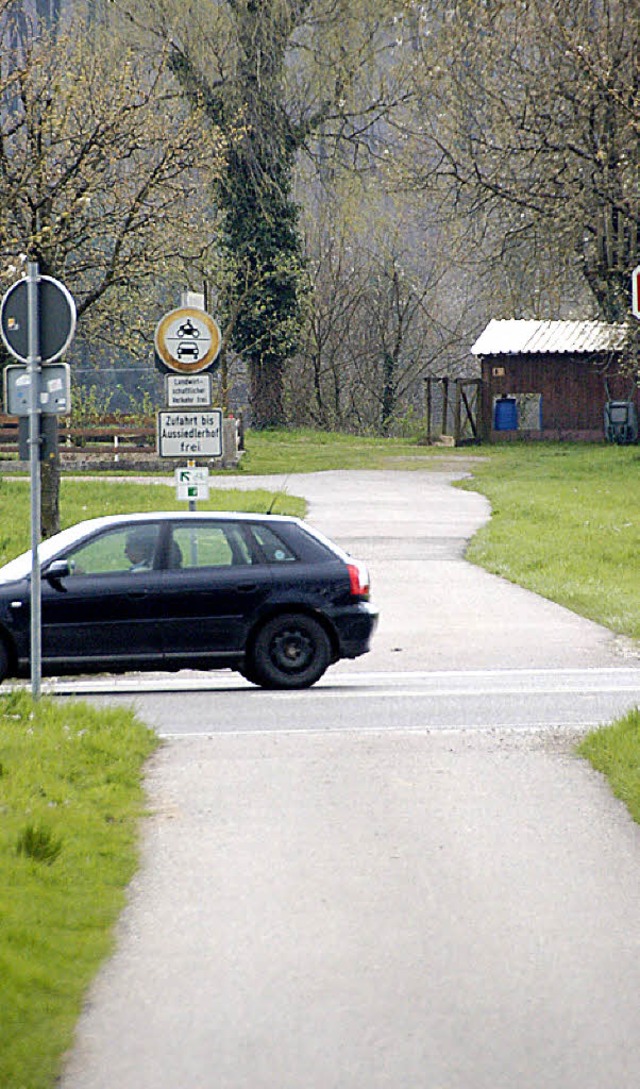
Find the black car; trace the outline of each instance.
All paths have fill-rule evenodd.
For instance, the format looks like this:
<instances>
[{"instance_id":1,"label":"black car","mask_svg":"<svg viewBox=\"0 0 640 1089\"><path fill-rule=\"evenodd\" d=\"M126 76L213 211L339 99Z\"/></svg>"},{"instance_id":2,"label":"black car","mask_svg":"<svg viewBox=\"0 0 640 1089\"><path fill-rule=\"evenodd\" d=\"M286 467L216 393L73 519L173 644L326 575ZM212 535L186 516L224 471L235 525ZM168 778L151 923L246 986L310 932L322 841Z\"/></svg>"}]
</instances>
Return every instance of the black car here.
<instances>
[{"instance_id":1,"label":"black car","mask_svg":"<svg viewBox=\"0 0 640 1089\"><path fill-rule=\"evenodd\" d=\"M104 517L82 522L46 540L40 547L43 675L230 667L264 688L305 688L315 683L332 662L365 654L378 617L370 602L367 569L307 524L293 517L236 513L171 512ZM0 568L0 679L29 675L31 553L26 553Z\"/></svg>"}]
</instances>

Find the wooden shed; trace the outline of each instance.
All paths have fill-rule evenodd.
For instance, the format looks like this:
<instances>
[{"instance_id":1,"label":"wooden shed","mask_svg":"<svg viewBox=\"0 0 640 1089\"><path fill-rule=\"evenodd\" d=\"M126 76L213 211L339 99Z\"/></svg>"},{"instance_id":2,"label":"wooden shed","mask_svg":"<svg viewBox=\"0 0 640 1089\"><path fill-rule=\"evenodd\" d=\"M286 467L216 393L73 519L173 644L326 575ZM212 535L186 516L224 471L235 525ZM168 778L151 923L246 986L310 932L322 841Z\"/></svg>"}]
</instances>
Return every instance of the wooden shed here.
<instances>
[{"instance_id":1,"label":"wooden shed","mask_svg":"<svg viewBox=\"0 0 640 1089\"><path fill-rule=\"evenodd\" d=\"M482 379L481 434L492 442L520 438L547 440L603 441L604 436L605 403L610 400L633 400L640 411L638 392L629 372L632 332L626 324L615 325L594 321L492 320L470 350L480 361Z\"/></svg>"}]
</instances>

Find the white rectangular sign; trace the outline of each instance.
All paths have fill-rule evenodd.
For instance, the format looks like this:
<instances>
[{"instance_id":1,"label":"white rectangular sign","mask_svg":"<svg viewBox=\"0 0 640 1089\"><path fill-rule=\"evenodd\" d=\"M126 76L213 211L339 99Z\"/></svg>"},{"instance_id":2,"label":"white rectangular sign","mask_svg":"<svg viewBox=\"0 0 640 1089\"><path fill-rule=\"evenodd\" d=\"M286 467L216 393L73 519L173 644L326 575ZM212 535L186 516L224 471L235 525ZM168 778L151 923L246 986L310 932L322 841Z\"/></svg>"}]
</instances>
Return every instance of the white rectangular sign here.
<instances>
[{"instance_id":1,"label":"white rectangular sign","mask_svg":"<svg viewBox=\"0 0 640 1089\"><path fill-rule=\"evenodd\" d=\"M174 474L176 485L201 484L207 484L209 479L209 471L207 467L181 467L175 469Z\"/></svg>"},{"instance_id":2,"label":"white rectangular sign","mask_svg":"<svg viewBox=\"0 0 640 1089\"><path fill-rule=\"evenodd\" d=\"M178 484L176 488L176 498L179 500L209 500L209 487L208 482L204 484L200 482L185 484Z\"/></svg>"},{"instance_id":3,"label":"white rectangular sign","mask_svg":"<svg viewBox=\"0 0 640 1089\"><path fill-rule=\"evenodd\" d=\"M212 395L212 376L208 373L192 375L167 375L165 379L166 383L166 389L167 407L172 408L206 407L211 405Z\"/></svg>"},{"instance_id":4,"label":"white rectangular sign","mask_svg":"<svg viewBox=\"0 0 640 1089\"><path fill-rule=\"evenodd\" d=\"M637 266L632 273L632 313L636 318L640 318L640 266Z\"/></svg>"},{"instance_id":5,"label":"white rectangular sign","mask_svg":"<svg viewBox=\"0 0 640 1089\"><path fill-rule=\"evenodd\" d=\"M39 409L44 414L56 415L69 414L71 409L70 364L42 364L38 377L39 385ZM27 417L30 413L31 395L31 378L26 365L7 365L4 370L4 401L8 414Z\"/></svg>"},{"instance_id":6,"label":"white rectangular sign","mask_svg":"<svg viewBox=\"0 0 640 1089\"><path fill-rule=\"evenodd\" d=\"M174 473L176 488L176 496L178 500L191 500L202 499L207 500L209 496L209 470L205 467L189 467L185 468L177 468Z\"/></svg>"},{"instance_id":7,"label":"white rectangular sign","mask_svg":"<svg viewBox=\"0 0 640 1089\"><path fill-rule=\"evenodd\" d=\"M160 457L222 457L222 409L212 409L207 411L162 411L157 414L157 449Z\"/></svg>"}]
</instances>

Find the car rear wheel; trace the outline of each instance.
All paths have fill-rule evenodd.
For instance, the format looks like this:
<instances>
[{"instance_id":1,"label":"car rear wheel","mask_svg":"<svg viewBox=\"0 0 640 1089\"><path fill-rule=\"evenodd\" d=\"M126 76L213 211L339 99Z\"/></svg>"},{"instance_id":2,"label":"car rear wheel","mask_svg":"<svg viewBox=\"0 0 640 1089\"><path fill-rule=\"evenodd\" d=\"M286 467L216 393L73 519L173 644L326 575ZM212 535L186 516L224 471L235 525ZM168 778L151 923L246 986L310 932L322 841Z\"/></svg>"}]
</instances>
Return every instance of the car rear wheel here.
<instances>
[{"instance_id":1,"label":"car rear wheel","mask_svg":"<svg viewBox=\"0 0 640 1089\"><path fill-rule=\"evenodd\" d=\"M278 616L269 621L261 628L256 637L249 665L250 679L265 688L283 688L288 689L305 688L312 685L323 675L331 661L331 650L329 638L321 624L313 618L304 614L291 613Z\"/></svg>"}]
</instances>

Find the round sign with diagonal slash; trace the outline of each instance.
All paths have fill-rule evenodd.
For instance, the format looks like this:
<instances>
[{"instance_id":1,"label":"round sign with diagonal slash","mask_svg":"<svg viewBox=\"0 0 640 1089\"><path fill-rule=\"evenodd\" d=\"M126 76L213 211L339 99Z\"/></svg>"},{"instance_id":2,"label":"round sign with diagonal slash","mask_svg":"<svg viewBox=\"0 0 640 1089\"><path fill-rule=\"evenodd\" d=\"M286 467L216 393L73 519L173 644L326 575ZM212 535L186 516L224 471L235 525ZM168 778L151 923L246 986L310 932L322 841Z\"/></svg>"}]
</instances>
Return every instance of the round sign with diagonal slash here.
<instances>
[{"instance_id":1,"label":"round sign with diagonal slash","mask_svg":"<svg viewBox=\"0 0 640 1089\"><path fill-rule=\"evenodd\" d=\"M192 307L184 307L167 313L158 324L155 334L155 348L159 362L172 371L183 374L192 374L201 372L213 366L219 354L221 345L221 332L215 320L206 312Z\"/></svg>"},{"instance_id":2,"label":"round sign with diagonal slash","mask_svg":"<svg viewBox=\"0 0 640 1089\"><path fill-rule=\"evenodd\" d=\"M73 298L65 286L51 277L43 275L37 279L38 307L38 337L40 362L51 363L61 356L73 338L76 322L76 308ZM29 338L28 284L25 278L13 284L4 295L0 309L0 329L5 346L14 357L24 363L28 362Z\"/></svg>"}]
</instances>

